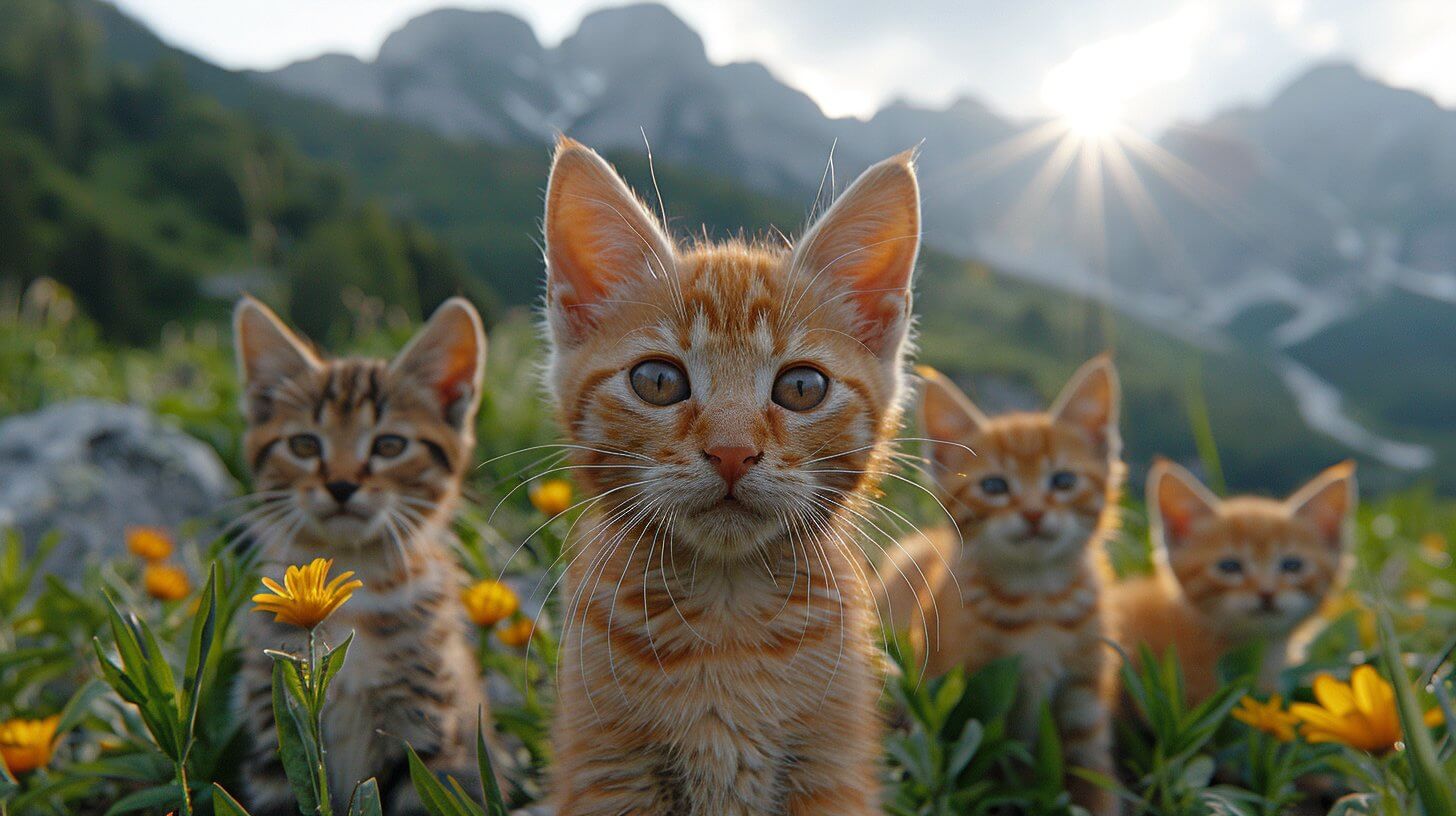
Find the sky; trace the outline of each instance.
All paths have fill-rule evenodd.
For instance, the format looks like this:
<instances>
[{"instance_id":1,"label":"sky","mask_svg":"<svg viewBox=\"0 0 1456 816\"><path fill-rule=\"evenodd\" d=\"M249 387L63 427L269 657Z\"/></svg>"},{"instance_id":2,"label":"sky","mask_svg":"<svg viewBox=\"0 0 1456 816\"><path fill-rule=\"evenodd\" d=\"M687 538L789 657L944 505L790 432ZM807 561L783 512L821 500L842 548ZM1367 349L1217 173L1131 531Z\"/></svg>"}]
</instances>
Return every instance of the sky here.
<instances>
[{"instance_id":1,"label":"sky","mask_svg":"<svg viewBox=\"0 0 1456 816\"><path fill-rule=\"evenodd\" d=\"M830 0L664 0L703 36L710 58L717 62L756 60L815 99L831 115L867 116L895 98L938 107L967 95L1008 116L1064 115L1097 127L1114 121L1152 132L1179 121L1194 121L1232 106L1261 103L1313 62L1344 59L1389 83L1422 91L1448 106L1456 106L1456 0ZM585 12L619 3L596 0L112 0L147 23L170 42L228 67L268 69L332 50L371 59L387 34L418 13L445 5L509 10L528 20L548 45L569 35Z\"/></svg>"}]
</instances>

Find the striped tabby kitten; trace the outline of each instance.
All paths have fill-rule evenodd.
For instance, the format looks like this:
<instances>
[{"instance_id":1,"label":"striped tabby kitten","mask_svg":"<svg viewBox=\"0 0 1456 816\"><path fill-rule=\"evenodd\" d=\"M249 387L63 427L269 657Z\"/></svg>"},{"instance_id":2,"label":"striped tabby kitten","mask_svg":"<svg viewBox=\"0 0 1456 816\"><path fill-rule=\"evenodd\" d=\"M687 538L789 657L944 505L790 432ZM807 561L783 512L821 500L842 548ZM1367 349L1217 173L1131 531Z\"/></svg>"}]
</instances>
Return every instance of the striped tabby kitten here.
<instances>
[{"instance_id":1,"label":"striped tabby kitten","mask_svg":"<svg viewBox=\"0 0 1456 816\"><path fill-rule=\"evenodd\" d=\"M870 600L857 550L841 516L872 488L886 465L886 444L899 427L903 356L910 315L909 285L919 239L918 188L908 153L869 168L792 249L737 242L680 247L597 153L563 138L554 157L545 217L551 391L581 479L594 505L567 572L555 742L554 798L559 815L742 816L769 814L864 816L878 812L879 725Z\"/></svg>"},{"instance_id":2,"label":"striped tabby kitten","mask_svg":"<svg viewBox=\"0 0 1456 816\"><path fill-rule=\"evenodd\" d=\"M1187 470L1162 459L1150 471L1147 488L1157 566L1156 576L1132 580L1116 587L1111 600L1122 622L1120 638L1133 655L1139 643L1147 643L1157 655L1176 646L1191 702L1205 699L1217 690L1216 664L1223 655L1255 638L1267 643L1259 682L1268 692L1286 664L1292 635L1342 583L1357 495L1353 462L1328 468L1284 502L1245 495L1219 501Z\"/></svg>"},{"instance_id":3,"label":"striped tabby kitten","mask_svg":"<svg viewBox=\"0 0 1456 816\"><path fill-rule=\"evenodd\" d=\"M1018 656L1022 671L1017 706L1009 720L1013 735L1030 743L1035 738L1040 706L1050 705L1069 764L1112 773L1109 712L1115 689L1115 655L1101 640L1109 634L1103 599L1103 540L1114 527L1117 500L1125 471L1120 459L1118 378L1111 360L1103 355L1081 367L1048 413L1016 413L988 418L947 378L925 367L921 418L938 493L959 528L906 539L888 567L882 567L881 612L897 630L907 630L930 675L961 666L972 672L999 658ZM1074 801L1099 816L1118 812L1114 796L1071 775L1066 779Z\"/></svg>"},{"instance_id":4,"label":"striped tabby kitten","mask_svg":"<svg viewBox=\"0 0 1456 816\"><path fill-rule=\"evenodd\" d=\"M243 443L262 505L249 518L249 531L262 549L262 574L280 577L286 566L324 557L336 559L335 571L354 570L365 586L319 629L325 642L334 646L355 631L347 663L332 685L323 719L335 812L341 812L357 781L377 775L392 813L417 811L403 768L401 738L409 741L432 768L470 780L474 766L474 725L485 698L458 599L460 580L451 547L450 523L474 444L473 428L485 358L485 339L476 310L461 298L446 302L394 360L324 359L254 299L244 297L235 310L235 342L245 387L244 406L249 426ZM254 613L247 617L240 699L255 746L244 772L254 815L297 813L280 761L271 708L271 661L264 648L303 653L303 631Z\"/></svg>"}]
</instances>

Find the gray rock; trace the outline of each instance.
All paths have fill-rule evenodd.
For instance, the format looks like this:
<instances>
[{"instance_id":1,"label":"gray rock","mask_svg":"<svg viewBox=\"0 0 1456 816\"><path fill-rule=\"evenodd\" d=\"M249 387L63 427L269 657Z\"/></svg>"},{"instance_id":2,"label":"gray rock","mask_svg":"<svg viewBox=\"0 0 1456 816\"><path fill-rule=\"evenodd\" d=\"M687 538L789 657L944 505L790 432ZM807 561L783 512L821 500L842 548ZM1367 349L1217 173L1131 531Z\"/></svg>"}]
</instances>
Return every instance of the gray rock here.
<instances>
[{"instance_id":1,"label":"gray rock","mask_svg":"<svg viewBox=\"0 0 1456 816\"><path fill-rule=\"evenodd\" d=\"M46 569L67 576L77 575L85 564L113 557L125 549L125 529L134 525L155 525L175 530L184 522L216 516L221 504L238 492L235 482L211 447L168 425L142 408L80 399L55 405L35 413L15 416L0 422L0 528L18 528L32 550L44 535L57 531L62 538Z\"/></svg>"}]
</instances>

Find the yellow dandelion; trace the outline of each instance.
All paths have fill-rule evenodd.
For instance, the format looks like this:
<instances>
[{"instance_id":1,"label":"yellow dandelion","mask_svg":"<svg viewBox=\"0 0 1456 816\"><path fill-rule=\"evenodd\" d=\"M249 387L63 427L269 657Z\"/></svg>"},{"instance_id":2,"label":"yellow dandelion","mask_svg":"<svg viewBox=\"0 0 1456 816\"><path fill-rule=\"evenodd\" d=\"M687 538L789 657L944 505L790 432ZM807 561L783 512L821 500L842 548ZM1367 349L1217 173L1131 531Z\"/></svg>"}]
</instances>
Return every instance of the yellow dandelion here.
<instances>
[{"instance_id":1,"label":"yellow dandelion","mask_svg":"<svg viewBox=\"0 0 1456 816\"><path fill-rule=\"evenodd\" d=\"M518 647L525 647L533 637L536 623L528 617L522 617L496 631L498 639L507 646Z\"/></svg>"},{"instance_id":2,"label":"yellow dandelion","mask_svg":"<svg viewBox=\"0 0 1456 816\"><path fill-rule=\"evenodd\" d=\"M256 611L274 614L277 622L285 623L312 630L348 601L355 591L363 586L363 581L349 579L354 575L353 571L345 571L330 581L328 575L333 563L332 559L317 558L305 566L288 566L282 586L266 576L261 581L272 594L262 593L252 596Z\"/></svg>"},{"instance_id":3,"label":"yellow dandelion","mask_svg":"<svg viewBox=\"0 0 1456 816\"><path fill-rule=\"evenodd\" d=\"M169 558L174 550L174 543L169 533L162 528L146 526L137 526L126 529L126 544L129 551L134 555L149 562L157 562Z\"/></svg>"},{"instance_id":4,"label":"yellow dandelion","mask_svg":"<svg viewBox=\"0 0 1456 816\"><path fill-rule=\"evenodd\" d=\"M1242 699L1239 706L1232 711L1232 717L1283 742L1293 741L1295 734L1295 726L1300 722L1299 718L1284 710L1282 697L1275 695L1265 703L1261 703L1251 696L1246 695Z\"/></svg>"},{"instance_id":5,"label":"yellow dandelion","mask_svg":"<svg viewBox=\"0 0 1456 816\"><path fill-rule=\"evenodd\" d=\"M555 516L567 510L572 505L572 489L570 483L563 479L549 479L533 486L529 493L530 500L536 509L543 514L549 516Z\"/></svg>"},{"instance_id":6,"label":"yellow dandelion","mask_svg":"<svg viewBox=\"0 0 1456 816\"><path fill-rule=\"evenodd\" d=\"M143 585L147 594L156 599L166 601L176 601L187 597L191 590L188 574L183 568L163 563L150 563L145 568L143 574Z\"/></svg>"},{"instance_id":7,"label":"yellow dandelion","mask_svg":"<svg viewBox=\"0 0 1456 816\"><path fill-rule=\"evenodd\" d=\"M0 759L13 775L20 775L45 766L50 762L57 740L57 727L61 718L57 715L39 719L14 719L0 723Z\"/></svg>"},{"instance_id":8,"label":"yellow dandelion","mask_svg":"<svg viewBox=\"0 0 1456 816\"><path fill-rule=\"evenodd\" d=\"M1310 743L1339 743L1373 754L1385 754L1401 745L1402 735L1393 686L1371 666L1363 665L1355 668L1349 683L1341 681L1328 674L1317 676L1313 688L1318 704L1296 703L1290 705L1290 712L1303 722L1302 733ZM1425 717L1427 725L1434 726L1440 722L1440 710L1431 710Z\"/></svg>"},{"instance_id":9,"label":"yellow dandelion","mask_svg":"<svg viewBox=\"0 0 1456 816\"><path fill-rule=\"evenodd\" d=\"M509 586L497 580L486 579L476 583L461 593L461 600L471 620L480 627L489 627L513 615L519 608L519 598Z\"/></svg>"}]
</instances>

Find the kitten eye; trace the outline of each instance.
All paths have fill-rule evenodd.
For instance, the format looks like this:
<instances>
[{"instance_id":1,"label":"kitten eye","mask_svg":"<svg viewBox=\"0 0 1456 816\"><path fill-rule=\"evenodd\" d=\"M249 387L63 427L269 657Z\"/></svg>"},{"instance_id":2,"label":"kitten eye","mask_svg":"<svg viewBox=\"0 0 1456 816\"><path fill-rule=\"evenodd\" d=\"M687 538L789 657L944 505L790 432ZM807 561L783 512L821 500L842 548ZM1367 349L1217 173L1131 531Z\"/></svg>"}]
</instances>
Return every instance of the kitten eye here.
<instances>
[{"instance_id":1,"label":"kitten eye","mask_svg":"<svg viewBox=\"0 0 1456 816\"><path fill-rule=\"evenodd\" d=\"M1010 487L1008 482L1005 478L998 476L989 476L982 479L980 483L980 488L985 495L996 496L1003 495L1009 493Z\"/></svg>"},{"instance_id":2,"label":"kitten eye","mask_svg":"<svg viewBox=\"0 0 1456 816\"><path fill-rule=\"evenodd\" d=\"M1053 473L1050 479L1050 485L1054 490L1063 491L1067 491L1073 489L1077 484L1077 475L1069 471L1064 470Z\"/></svg>"},{"instance_id":3,"label":"kitten eye","mask_svg":"<svg viewBox=\"0 0 1456 816\"><path fill-rule=\"evenodd\" d=\"M403 453L407 445L407 440L402 436L390 434L378 436L374 441L372 447L372 455L384 458L394 458Z\"/></svg>"},{"instance_id":4,"label":"kitten eye","mask_svg":"<svg viewBox=\"0 0 1456 816\"><path fill-rule=\"evenodd\" d=\"M307 459L317 457L321 451L321 442L317 436L310 434L297 434L288 438L288 445L291 452L299 458Z\"/></svg>"},{"instance_id":5,"label":"kitten eye","mask_svg":"<svg viewBox=\"0 0 1456 816\"><path fill-rule=\"evenodd\" d=\"M828 382L824 374L814 368L806 366L797 366L780 374L773 385L772 394L773 402L787 409L798 412L810 410L820 404L827 394Z\"/></svg>"},{"instance_id":6,"label":"kitten eye","mask_svg":"<svg viewBox=\"0 0 1456 816\"><path fill-rule=\"evenodd\" d=\"M1217 563L1217 569L1221 572L1228 575L1235 575L1242 574L1244 570L1243 564L1240 560L1233 558L1225 558Z\"/></svg>"},{"instance_id":7,"label":"kitten eye","mask_svg":"<svg viewBox=\"0 0 1456 816\"><path fill-rule=\"evenodd\" d=\"M1283 573L1298 573L1304 568L1304 561L1301 557L1284 557L1280 563L1280 568Z\"/></svg>"},{"instance_id":8,"label":"kitten eye","mask_svg":"<svg viewBox=\"0 0 1456 816\"><path fill-rule=\"evenodd\" d=\"M685 372L675 364L661 360L647 360L635 366L630 372L629 381L635 393L647 403L658 406L667 406L687 399L691 394L688 378Z\"/></svg>"}]
</instances>

